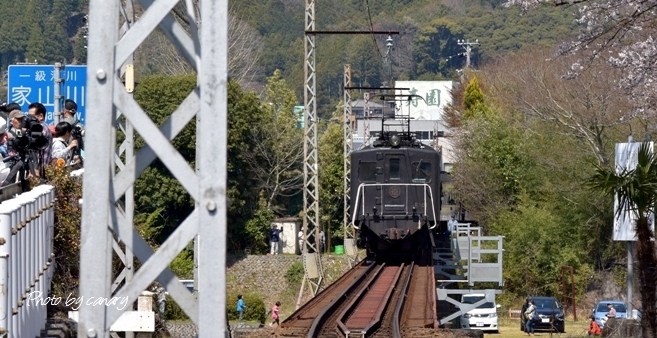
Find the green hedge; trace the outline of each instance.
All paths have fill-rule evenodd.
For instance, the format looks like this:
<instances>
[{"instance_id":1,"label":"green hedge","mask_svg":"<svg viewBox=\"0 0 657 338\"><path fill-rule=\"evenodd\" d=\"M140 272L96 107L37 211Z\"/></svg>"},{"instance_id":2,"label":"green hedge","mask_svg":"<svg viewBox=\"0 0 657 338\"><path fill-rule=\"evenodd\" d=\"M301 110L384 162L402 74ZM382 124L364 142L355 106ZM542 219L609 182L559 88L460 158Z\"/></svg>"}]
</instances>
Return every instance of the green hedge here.
<instances>
[{"instance_id":1,"label":"green hedge","mask_svg":"<svg viewBox=\"0 0 657 338\"><path fill-rule=\"evenodd\" d=\"M246 307L246 309L243 318L244 321L256 321L260 323L265 323L267 311L263 300L260 295L253 293L249 293L247 294L242 294ZM238 320L237 305L237 295L231 295L227 297L227 311L229 320Z\"/></svg>"},{"instance_id":2,"label":"green hedge","mask_svg":"<svg viewBox=\"0 0 657 338\"><path fill-rule=\"evenodd\" d=\"M260 295L253 293L243 294L243 296L246 307L243 319L245 321L256 321L260 323L265 323L266 317L266 308L263 300ZM167 301L165 311L165 319L168 320L190 320L189 319L182 309L177 305L169 295L167 295ZM237 295L235 294L227 297L227 312L229 320L238 320L238 314L236 310L237 304ZM155 302L155 307L158 305Z\"/></svg>"}]
</instances>

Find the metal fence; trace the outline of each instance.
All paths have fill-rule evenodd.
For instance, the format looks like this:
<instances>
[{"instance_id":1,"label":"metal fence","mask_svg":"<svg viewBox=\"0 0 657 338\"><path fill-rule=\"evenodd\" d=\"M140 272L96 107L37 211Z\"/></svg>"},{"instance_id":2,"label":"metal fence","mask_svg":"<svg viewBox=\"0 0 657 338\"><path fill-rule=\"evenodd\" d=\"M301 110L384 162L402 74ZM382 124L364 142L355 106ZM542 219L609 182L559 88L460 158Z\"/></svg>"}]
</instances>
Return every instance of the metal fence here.
<instances>
[{"instance_id":1,"label":"metal fence","mask_svg":"<svg viewBox=\"0 0 657 338\"><path fill-rule=\"evenodd\" d=\"M53 186L41 185L10 200L0 203L0 336L6 335L6 338L35 337L40 335L40 331L45 328L47 313L47 304L53 304L58 300L48 298L53 271L51 264L53 249L53 235L55 190Z\"/></svg>"}]
</instances>

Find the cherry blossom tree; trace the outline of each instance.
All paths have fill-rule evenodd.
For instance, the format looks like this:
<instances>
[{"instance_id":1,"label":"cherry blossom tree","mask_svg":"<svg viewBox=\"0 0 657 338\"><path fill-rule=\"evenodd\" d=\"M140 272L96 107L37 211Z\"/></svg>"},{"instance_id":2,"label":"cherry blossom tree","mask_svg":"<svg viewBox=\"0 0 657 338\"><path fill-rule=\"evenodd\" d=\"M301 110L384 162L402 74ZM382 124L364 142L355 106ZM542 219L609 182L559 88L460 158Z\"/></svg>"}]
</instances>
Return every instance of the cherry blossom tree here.
<instances>
[{"instance_id":1,"label":"cherry blossom tree","mask_svg":"<svg viewBox=\"0 0 657 338\"><path fill-rule=\"evenodd\" d=\"M646 122L649 132L657 129L657 61L657 45L654 37L657 26L657 0L508 0L506 6L518 5L526 10L542 4L551 4L556 6L577 4L579 12L578 22L582 25L578 40L562 44L558 54L575 54L583 57L583 63L574 63L569 76L575 76L593 61L600 59L621 70L622 76L618 87L625 90L634 105L634 110L618 119L630 119L639 118ZM655 269L657 263L652 242L656 237L649 228L639 239L637 252L639 259L640 282L642 286L654 284ZM642 304L642 312L641 325L643 329L643 337L657 337L657 315L654 287L644 287L641 292ZM623 184L609 184L608 189L622 195ZM631 195L629 201L639 206L643 197ZM642 230L639 223L637 229Z\"/></svg>"},{"instance_id":2,"label":"cherry blossom tree","mask_svg":"<svg viewBox=\"0 0 657 338\"><path fill-rule=\"evenodd\" d=\"M575 62L569 76L575 76L593 60L602 59L623 72L623 77L619 84L619 89L625 90L634 104L634 110L619 118L626 119L640 118L645 121L650 132L657 129L657 46L654 35L657 27L657 0L508 0L506 6L518 5L527 10L540 5L550 5L559 6L576 5L579 12L578 22L582 28L576 41L566 42L559 49L557 54L579 54L582 58L581 62Z\"/></svg>"}]
</instances>

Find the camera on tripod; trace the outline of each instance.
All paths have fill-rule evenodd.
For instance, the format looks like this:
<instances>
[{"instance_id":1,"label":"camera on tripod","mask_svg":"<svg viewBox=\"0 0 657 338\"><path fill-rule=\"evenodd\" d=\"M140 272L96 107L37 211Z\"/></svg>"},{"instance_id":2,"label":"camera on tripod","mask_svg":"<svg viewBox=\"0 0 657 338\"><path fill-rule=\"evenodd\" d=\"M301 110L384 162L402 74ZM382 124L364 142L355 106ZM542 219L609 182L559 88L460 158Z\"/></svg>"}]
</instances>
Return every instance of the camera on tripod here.
<instances>
[{"instance_id":1,"label":"camera on tripod","mask_svg":"<svg viewBox=\"0 0 657 338\"><path fill-rule=\"evenodd\" d=\"M8 149L14 149L21 153L30 150L40 150L45 149L48 145L48 139L43 134L43 126L33 115L27 115L22 118L20 129L19 127L13 131L15 137L7 139L7 145Z\"/></svg>"}]
</instances>

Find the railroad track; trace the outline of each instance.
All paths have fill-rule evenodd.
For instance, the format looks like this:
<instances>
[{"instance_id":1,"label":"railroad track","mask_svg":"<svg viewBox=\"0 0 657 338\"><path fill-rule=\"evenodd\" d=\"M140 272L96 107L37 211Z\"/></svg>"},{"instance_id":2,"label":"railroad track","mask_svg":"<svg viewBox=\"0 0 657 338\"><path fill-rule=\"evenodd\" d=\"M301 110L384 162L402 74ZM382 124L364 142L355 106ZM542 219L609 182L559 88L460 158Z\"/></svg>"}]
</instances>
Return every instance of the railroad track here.
<instances>
[{"instance_id":1,"label":"railroad track","mask_svg":"<svg viewBox=\"0 0 657 338\"><path fill-rule=\"evenodd\" d=\"M361 290L357 298L343 310L338 319L337 324L342 336L347 337L351 335L360 337L369 336L382 325L384 312L391 307L388 305L396 303L395 296L399 296L400 292L393 296L393 293L405 266L389 266L382 270L371 283Z\"/></svg>"},{"instance_id":2,"label":"railroad track","mask_svg":"<svg viewBox=\"0 0 657 338\"><path fill-rule=\"evenodd\" d=\"M361 285L377 266L375 263L367 264L366 261L362 261L339 279L317 295L311 300L305 304L284 321L276 331L276 335L280 337L316 337L316 333L324 326L326 320L345 300L350 295L357 291L359 285Z\"/></svg>"},{"instance_id":3,"label":"railroad track","mask_svg":"<svg viewBox=\"0 0 657 338\"><path fill-rule=\"evenodd\" d=\"M378 329L370 336L376 338L380 338L399 337L399 335L394 333L399 331L395 327L398 327L399 321L399 313L403 304L403 300L406 290L405 286L411 277L414 264L404 266L397 285L392 296L390 305L385 310L383 319Z\"/></svg>"},{"instance_id":4,"label":"railroad track","mask_svg":"<svg viewBox=\"0 0 657 338\"><path fill-rule=\"evenodd\" d=\"M362 262L286 319L276 331L277 337L311 337L327 338L350 337L373 337L377 338L400 337L416 329L437 328L437 317L435 311L435 279L433 275L433 267L418 266L414 264L395 266L386 266L382 264L366 264Z\"/></svg>"},{"instance_id":5,"label":"railroad track","mask_svg":"<svg viewBox=\"0 0 657 338\"><path fill-rule=\"evenodd\" d=\"M435 279L434 270L433 266L415 266L413 270L413 278L409 279L408 287L399 318L399 332L400 336L405 336L411 331L415 329L430 328L438 328L436 308Z\"/></svg>"}]
</instances>

